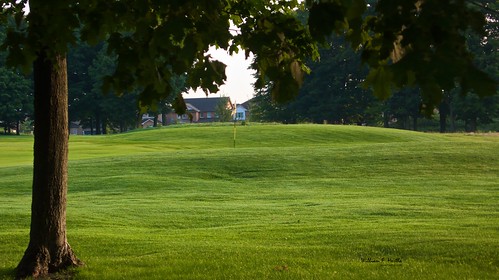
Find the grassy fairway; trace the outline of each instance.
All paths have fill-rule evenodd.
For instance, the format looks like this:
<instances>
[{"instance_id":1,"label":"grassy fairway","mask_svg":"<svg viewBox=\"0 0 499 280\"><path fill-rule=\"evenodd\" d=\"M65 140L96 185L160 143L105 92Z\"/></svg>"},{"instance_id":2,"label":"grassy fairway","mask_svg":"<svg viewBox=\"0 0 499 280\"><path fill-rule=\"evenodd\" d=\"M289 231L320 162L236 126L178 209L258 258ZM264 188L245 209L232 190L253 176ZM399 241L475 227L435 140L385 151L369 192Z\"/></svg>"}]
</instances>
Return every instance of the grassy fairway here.
<instances>
[{"instance_id":1,"label":"grassy fairway","mask_svg":"<svg viewBox=\"0 0 499 280\"><path fill-rule=\"evenodd\" d=\"M232 148L232 126L173 127L102 137L75 137L70 139L70 179L68 209L68 239L80 258L86 262L86 267L77 270L75 279L496 279L499 274L499 136L442 135L364 127L309 125L251 125L237 128L237 149ZM29 228L32 137L0 137L0 278L10 278L27 245Z\"/></svg>"}]
</instances>

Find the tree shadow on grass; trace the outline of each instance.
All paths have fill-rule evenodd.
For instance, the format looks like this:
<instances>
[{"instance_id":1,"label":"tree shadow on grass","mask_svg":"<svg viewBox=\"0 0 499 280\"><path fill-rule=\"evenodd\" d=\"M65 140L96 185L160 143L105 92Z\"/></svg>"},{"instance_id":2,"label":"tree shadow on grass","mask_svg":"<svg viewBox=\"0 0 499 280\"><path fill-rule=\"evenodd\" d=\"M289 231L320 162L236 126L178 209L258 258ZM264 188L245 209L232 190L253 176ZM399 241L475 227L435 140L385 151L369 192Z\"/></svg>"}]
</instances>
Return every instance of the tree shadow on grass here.
<instances>
[{"instance_id":1,"label":"tree shadow on grass","mask_svg":"<svg viewBox=\"0 0 499 280\"><path fill-rule=\"evenodd\" d=\"M78 273L78 269L76 268L68 268L70 269L59 271L61 272L49 274L48 276L39 279L52 280L64 280L73 279ZM15 279L16 273L15 267L11 267L13 268L0 268L0 280Z\"/></svg>"},{"instance_id":2,"label":"tree shadow on grass","mask_svg":"<svg viewBox=\"0 0 499 280\"><path fill-rule=\"evenodd\" d=\"M14 279L15 277L15 267L10 267L12 268L0 268L0 279Z\"/></svg>"}]
</instances>

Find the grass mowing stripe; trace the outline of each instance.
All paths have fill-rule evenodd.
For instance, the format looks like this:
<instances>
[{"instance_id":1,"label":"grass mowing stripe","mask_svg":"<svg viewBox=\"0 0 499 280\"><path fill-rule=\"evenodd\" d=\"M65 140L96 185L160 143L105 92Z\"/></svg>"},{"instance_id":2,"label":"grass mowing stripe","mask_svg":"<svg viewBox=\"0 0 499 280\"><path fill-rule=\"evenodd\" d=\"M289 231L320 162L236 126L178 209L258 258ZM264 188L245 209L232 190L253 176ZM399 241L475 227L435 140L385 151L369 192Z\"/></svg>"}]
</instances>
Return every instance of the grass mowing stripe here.
<instances>
[{"instance_id":1,"label":"grass mowing stripe","mask_svg":"<svg viewBox=\"0 0 499 280\"><path fill-rule=\"evenodd\" d=\"M493 279L499 272L498 158L499 139L476 136L438 135L369 128L304 125L303 126L253 126L240 129L250 133L236 150L226 147L223 139L228 127L191 127L153 130L106 137L74 138L73 159L70 163L70 179L68 207L68 231L70 242L88 266L77 271L76 279L112 279L135 278L160 279L407 279ZM7 277L19 259L26 245L31 171L28 167L14 166L0 169L0 195L0 218L8 222L0 226L0 278ZM106 155L85 155L77 148L79 139L85 140L85 149L109 147ZM188 141L185 149L181 148L183 140Z\"/></svg>"}]
</instances>

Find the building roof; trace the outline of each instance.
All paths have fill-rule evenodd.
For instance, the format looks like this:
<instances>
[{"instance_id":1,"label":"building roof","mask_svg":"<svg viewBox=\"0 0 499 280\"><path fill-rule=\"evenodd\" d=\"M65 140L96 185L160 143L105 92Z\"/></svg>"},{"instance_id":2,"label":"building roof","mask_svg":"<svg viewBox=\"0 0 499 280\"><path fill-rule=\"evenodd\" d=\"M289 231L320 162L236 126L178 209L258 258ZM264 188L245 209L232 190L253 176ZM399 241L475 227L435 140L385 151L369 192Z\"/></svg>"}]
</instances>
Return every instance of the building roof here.
<instances>
[{"instance_id":1,"label":"building roof","mask_svg":"<svg viewBox=\"0 0 499 280\"><path fill-rule=\"evenodd\" d=\"M187 111L190 111L199 112L201 111L190 103L186 102Z\"/></svg>"},{"instance_id":2,"label":"building roof","mask_svg":"<svg viewBox=\"0 0 499 280\"><path fill-rule=\"evenodd\" d=\"M154 123L154 117L145 117L144 119L143 117L141 124L143 125L147 123L147 122L151 122Z\"/></svg>"},{"instance_id":3,"label":"building roof","mask_svg":"<svg viewBox=\"0 0 499 280\"><path fill-rule=\"evenodd\" d=\"M248 100L245 102L241 104L239 105L241 105L248 110L249 110L251 102L253 102L253 99L249 99L251 100Z\"/></svg>"},{"instance_id":4,"label":"building roof","mask_svg":"<svg viewBox=\"0 0 499 280\"><path fill-rule=\"evenodd\" d=\"M213 97L209 98L207 97L205 98L185 98L184 100L186 104L189 104L197 109L202 112L215 112L217 104L223 100L230 102L230 98L226 97Z\"/></svg>"},{"instance_id":5,"label":"building roof","mask_svg":"<svg viewBox=\"0 0 499 280\"><path fill-rule=\"evenodd\" d=\"M77 122L70 122L70 128L81 128L82 126L80 125L80 121L75 121Z\"/></svg>"}]
</instances>

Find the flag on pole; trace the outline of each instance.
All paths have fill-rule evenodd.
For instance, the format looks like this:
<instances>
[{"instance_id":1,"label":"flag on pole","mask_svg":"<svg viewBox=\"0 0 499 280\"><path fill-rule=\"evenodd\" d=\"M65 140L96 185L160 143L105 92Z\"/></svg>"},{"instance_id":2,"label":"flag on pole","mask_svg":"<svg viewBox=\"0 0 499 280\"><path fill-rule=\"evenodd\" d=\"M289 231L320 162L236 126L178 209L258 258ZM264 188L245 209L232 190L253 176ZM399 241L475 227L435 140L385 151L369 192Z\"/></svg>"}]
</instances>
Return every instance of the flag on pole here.
<instances>
[{"instance_id":1,"label":"flag on pole","mask_svg":"<svg viewBox=\"0 0 499 280\"><path fill-rule=\"evenodd\" d=\"M237 117L236 119L237 113L237 104L234 100L233 111L233 120L234 124L233 129L233 147L236 148L236 125Z\"/></svg>"}]
</instances>

